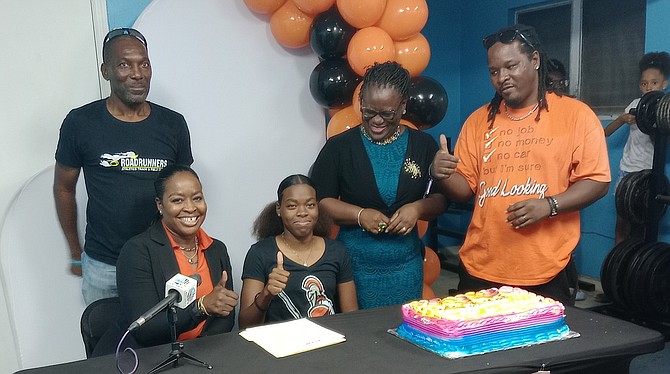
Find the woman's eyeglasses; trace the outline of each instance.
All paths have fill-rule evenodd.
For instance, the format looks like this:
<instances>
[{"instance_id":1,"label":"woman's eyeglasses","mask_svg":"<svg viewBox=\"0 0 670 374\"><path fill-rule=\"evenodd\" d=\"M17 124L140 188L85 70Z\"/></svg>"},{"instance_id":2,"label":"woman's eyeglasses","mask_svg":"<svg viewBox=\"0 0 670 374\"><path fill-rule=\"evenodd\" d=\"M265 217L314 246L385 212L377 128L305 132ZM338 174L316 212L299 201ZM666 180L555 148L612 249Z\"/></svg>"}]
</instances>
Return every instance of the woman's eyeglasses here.
<instances>
[{"instance_id":1,"label":"woman's eyeglasses","mask_svg":"<svg viewBox=\"0 0 670 374\"><path fill-rule=\"evenodd\" d=\"M366 121L368 121L372 119L378 115L383 119L387 121L390 121L394 119L397 113L395 110L383 111L379 112L369 108L365 107L361 107L362 118Z\"/></svg>"},{"instance_id":2,"label":"woman's eyeglasses","mask_svg":"<svg viewBox=\"0 0 670 374\"><path fill-rule=\"evenodd\" d=\"M517 36L521 38L531 49L535 49L534 45L528 41L527 37L519 30L513 29L515 30L507 30L497 33L492 34L483 39L483 44L484 48L488 50L492 45L499 41L500 42L505 44L509 44L515 40Z\"/></svg>"},{"instance_id":3,"label":"woman's eyeglasses","mask_svg":"<svg viewBox=\"0 0 670 374\"><path fill-rule=\"evenodd\" d=\"M105 45L113 39L120 36L126 35L134 37L137 39L147 48L147 42L145 38L138 30L131 28L117 28L108 32L103 42L103 46Z\"/></svg>"}]
</instances>

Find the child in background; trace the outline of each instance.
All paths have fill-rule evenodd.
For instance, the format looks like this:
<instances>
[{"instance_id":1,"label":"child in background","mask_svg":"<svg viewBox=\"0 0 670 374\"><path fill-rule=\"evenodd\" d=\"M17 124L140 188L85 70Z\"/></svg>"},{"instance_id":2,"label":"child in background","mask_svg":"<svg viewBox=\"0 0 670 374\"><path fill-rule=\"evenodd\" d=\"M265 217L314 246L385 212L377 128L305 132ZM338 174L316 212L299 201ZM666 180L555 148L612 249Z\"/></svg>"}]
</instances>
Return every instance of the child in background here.
<instances>
[{"instance_id":1,"label":"child in background","mask_svg":"<svg viewBox=\"0 0 670 374\"><path fill-rule=\"evenodd\" d=\"M549 59L547 66L547 75L545 83L548 91L553 92L561 96L565 95L569 95L568 90L569 81L567 78L567 74L566 70L564 66L559 60L555 59Z\"/></svg>"},{"instance_id":2,"label":"child in background","mask_svg":"<svg viewBox=\"0 0 670 374\"><path fill-rule=\"evenodd\" d=\"M646 169L651 169L653 164L654 144L652 139L641 131L636 124L635 115L629 113L631 109L636 109L640 99L639 98L632 101L621 115L604 128L605 136L608 137L617 130L625 123L629 125L630 132L623 151L623 155L620 164L620 170L617 185L626 174ZM668 85L668 78L670 74L670 55L666 52L651 52L644 55L639 62L640 75L640 91L642 95L652 91L664 91ZM615 241L616 245L630 236L631 227L629 222L617 214Z\"/></svg>"},{"instance_id":3,"label":"child in background","mask_svg":"<svg viewBox=\"0 0 670 374\"><path fill-rule=\"evenodd\" d=\"M567 78L567 72L563 64L558 59L549 59L547 65L547 74L545 84L548 92L553 92L560 96L570 96L568 90L569 81ZM587 298L586 293L579 288L579 283L577 283L575 290L575 301L582 301Z\"/></svg>"}]
</instances>

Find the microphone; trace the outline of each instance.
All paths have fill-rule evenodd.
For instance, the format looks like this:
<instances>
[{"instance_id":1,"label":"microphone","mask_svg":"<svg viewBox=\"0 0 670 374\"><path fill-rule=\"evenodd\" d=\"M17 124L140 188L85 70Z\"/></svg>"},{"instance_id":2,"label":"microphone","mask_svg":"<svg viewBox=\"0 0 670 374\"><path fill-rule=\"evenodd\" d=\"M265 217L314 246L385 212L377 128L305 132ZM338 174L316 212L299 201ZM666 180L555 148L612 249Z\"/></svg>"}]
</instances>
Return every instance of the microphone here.
<instances>
[{"instance_id":1,"label":"microphone","mask_svg":"<svg viewBox=\"0 0 670 374\"><path fill-rule=\"evenodd\" d=\"M194 301L196 296L197 285L201 283L201 278L199 274L194 274L189 277L178 273L168 280L165 285L165 295L167 296L130 324L128 331L134 331L156 315L161 311L171 305L184 309Z\"/></svg>"}]
</instances>

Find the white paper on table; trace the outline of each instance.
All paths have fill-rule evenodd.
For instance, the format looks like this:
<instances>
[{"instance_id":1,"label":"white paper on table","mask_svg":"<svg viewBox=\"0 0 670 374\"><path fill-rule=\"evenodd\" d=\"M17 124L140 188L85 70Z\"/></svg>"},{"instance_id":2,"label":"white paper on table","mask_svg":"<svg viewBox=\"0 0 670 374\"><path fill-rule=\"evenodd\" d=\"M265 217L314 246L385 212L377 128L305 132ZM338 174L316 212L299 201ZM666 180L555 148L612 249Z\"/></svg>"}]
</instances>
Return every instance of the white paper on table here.
<instances>
[{"instance_id":1,"label":"white paper on table","mask_svg":"<svg viewBox=\"0 0 670 374\"><path fill-rule=\"evenodd\" d=\"M346 341L345 336L321 326L305 318L285 322L260 326L246 329L238 334L247 340L255 343L277 358L285 357L291 355L339 343Z\"/></svg>"}]
</instances>

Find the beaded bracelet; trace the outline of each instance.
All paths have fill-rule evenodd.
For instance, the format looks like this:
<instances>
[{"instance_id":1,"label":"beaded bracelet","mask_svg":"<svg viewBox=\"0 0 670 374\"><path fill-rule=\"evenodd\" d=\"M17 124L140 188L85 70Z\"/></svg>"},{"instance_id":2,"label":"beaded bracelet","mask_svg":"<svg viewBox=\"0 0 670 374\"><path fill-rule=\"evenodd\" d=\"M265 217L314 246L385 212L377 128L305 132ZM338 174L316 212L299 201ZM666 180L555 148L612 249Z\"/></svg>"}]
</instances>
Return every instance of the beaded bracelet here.
<instances>
[{"instance_id":1,"label":"beaded bracelet","mask_svg":"<svg viewBox=\"0 0 670 374\"><path fill-rule=\"evenodd\" d=\"M256 294L254 298L254 302L253 302L256 307L257 308L261 311L263 312L267 312L268 309L266 308L262 308L259 304L257 300L261 293L262 292L260 292Z\"/></svg>"}]
</instances>

